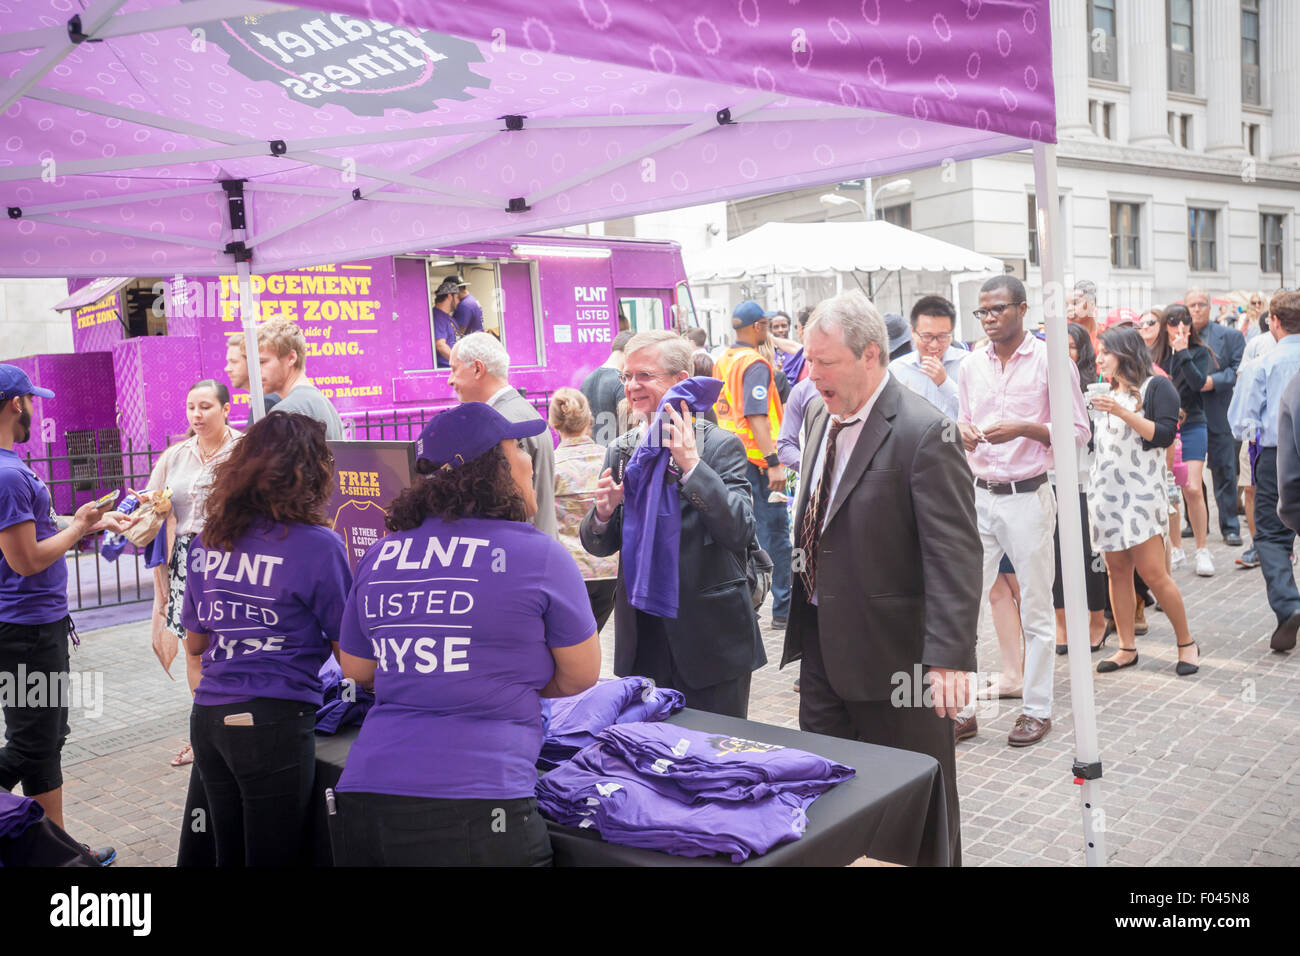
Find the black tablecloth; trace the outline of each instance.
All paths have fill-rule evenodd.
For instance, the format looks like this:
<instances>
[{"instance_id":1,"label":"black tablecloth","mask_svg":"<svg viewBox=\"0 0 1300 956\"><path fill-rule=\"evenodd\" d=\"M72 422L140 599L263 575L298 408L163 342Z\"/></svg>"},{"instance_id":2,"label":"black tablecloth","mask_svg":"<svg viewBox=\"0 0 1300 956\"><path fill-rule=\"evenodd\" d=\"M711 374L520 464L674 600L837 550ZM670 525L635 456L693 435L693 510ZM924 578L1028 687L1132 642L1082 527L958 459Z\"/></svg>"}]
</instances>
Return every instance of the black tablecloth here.
<instances>
[{"instance_id":1,"label":"black tablecloth","mask_svg":"<svg viewBox=\"0 0 1300 956\"><path fill-rule=\"evenodd\" d=\"M693 729L797 748L843 763L858 771L853 779L836 786L813 802L808 811L808 826L802 838L740 865L767 866L842 866L862 856L905 865L945 865L949 864L946 804L938 763L929 756L687 709L672 717L669 722ZM603 842L597 834L548 822L556 866L734 866L726 857L690 858ZM348 728L333 737L317 737L316 820L312 830L316 863L327 866L330 860L323 791L337 782L358 728Z\"/></svg>"}]
</instances>

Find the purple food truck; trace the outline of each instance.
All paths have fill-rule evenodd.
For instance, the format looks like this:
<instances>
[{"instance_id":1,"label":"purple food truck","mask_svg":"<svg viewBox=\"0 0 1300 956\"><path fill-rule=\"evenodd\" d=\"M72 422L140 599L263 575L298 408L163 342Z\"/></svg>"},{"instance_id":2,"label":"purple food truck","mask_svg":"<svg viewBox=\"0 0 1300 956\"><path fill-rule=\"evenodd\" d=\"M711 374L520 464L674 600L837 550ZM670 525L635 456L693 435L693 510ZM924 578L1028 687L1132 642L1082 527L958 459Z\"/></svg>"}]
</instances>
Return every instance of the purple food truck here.
<instances>
[{"instance_id":1,"label":"purple food truck","mask_svg":"<svg viewBox=\"0 0 1300 956\"><path fill-rule=\"evenodd\" d=\"M412 439L430 410L456 402L445 369L436 369L431 320L432 293L446 277L461 276L482 308L484 329L501 339L511 358L511 381L542 409L556 387L576 385L606 358L622 317L633 330L681 329L698 324L678 245L671 241L558 235L534 235L471 243L429 251L252 276L255 302L260 318L284 317L300 324L308 343L306 374L338 407L351 438ZM41 435L52 458L85 454L87 472L76 490L122 487L121 477L139 470L128 462L119 473L107 459L117 449L161 447L186 431L185 397L191 383L208 376L225 382L226 337L241 330L237 279L232 275L70 279L66 308L73 324L75 354L17 359L37 383L57 391L57 400L36 402L34 435ZM247 421L249 394L232 394L232 423Z\"/></svg>"}]
</instances>

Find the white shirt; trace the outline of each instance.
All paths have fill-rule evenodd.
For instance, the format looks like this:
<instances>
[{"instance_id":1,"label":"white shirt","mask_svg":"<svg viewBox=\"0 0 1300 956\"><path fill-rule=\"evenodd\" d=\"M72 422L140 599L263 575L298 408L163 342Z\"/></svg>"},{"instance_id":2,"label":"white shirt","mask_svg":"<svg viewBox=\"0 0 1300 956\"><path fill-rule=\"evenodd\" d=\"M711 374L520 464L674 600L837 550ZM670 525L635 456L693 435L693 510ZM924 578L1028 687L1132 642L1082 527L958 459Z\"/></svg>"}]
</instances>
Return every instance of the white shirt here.
<instances>
[{"instance_id":1,"label":"white shirt","mask_svg":"<svg viewBox=\"0 0 1300 956\"><path fill-rule=\"evenodd\" d=\"M834 501L840 481L855 448L868 416L890 377L888 371L875 390L854 414L846 417L831 415L831 422L851 421L838 432L835 465L828 499L827 518L829 514L829 503ZM831 429L829 423L824 432L820 446L808 478L810 491L806 507L815 507L817 495ZM819 604L815 593L809 600L813 605ZM821 528L824 532L826 517Z\"/></svg>"}]
</instances>

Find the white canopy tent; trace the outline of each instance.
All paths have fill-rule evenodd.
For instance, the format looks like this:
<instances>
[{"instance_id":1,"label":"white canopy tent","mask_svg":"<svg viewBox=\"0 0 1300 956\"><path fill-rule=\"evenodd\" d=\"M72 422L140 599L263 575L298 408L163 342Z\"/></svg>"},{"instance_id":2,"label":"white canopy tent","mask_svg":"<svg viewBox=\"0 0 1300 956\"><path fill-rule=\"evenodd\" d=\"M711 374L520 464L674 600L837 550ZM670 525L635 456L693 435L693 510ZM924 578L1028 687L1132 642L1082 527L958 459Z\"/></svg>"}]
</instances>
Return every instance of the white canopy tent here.
<instances>
[{"instance_id":1,"label":"white canopy tent","mask_svg":"<svg viewBox=\"0 0 1300 956\"><path fill-rule=\"evenodd\" d=\"M958 303L958 284L962 281L1002 274L1005 268L999 259L881 220L853 222L791 223L769 222L720 246L695 255L688 263L688 275L693 285L731 283L763 278L801 277L884 272L949 273L952 302Z\"/></svg>"}]
</instances>

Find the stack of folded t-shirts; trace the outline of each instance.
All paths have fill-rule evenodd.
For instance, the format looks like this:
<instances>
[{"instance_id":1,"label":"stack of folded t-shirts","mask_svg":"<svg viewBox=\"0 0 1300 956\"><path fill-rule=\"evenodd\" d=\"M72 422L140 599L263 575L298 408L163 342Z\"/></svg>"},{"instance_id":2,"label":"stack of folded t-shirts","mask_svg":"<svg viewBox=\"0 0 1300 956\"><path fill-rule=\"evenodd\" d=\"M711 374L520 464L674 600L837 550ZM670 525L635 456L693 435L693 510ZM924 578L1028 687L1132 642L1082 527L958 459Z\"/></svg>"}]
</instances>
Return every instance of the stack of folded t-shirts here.
<instances>
[{"instance_id":1,"label":"stack of folded t-shirts","mask_svg":"<svg viewBox=\"0 0 1300 956\"><path fill-rule=\"evenodd\" d=\"M353 682L344 680L340 666L331 655L325 661L318 673L323 686L323 704L317 711L316 734L333 735L346 726L362 723L366 714L376 701L374 695Z\"/></svg>"},{"instance_id":2,"label":"stack of folded t-shirts","mask_svg":"<svg viewBox=\"0 0 1300 956\"><path fill-rule=\"evenodd\" d=\"M581 694L565 698L543 699L544 739L538 765L550 769L594 742L598 733L613 725L634 722L654 722L664 720L684 707L684 697L679 691L657 687L650 678L635 676L601 681Z\"/></svg>"},{"instance_id":3,"label":"stack of folded t-shirts","mask_svg":"<svg viewBox=\"0 0 1300 956\"><path fill-rule=\"evenodd\" d=\"M565 825L595 828L606 841L691 857L724 854L736 863L802 837L808 807L818 796L856 773L850 767L795 749L664 724L632 723L613 726L598 735L597 741L542 778L537 785L538 805L544 815Z\"/></svg>"}]
</instances>

